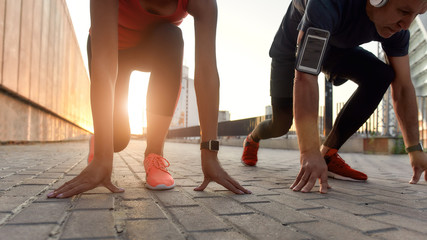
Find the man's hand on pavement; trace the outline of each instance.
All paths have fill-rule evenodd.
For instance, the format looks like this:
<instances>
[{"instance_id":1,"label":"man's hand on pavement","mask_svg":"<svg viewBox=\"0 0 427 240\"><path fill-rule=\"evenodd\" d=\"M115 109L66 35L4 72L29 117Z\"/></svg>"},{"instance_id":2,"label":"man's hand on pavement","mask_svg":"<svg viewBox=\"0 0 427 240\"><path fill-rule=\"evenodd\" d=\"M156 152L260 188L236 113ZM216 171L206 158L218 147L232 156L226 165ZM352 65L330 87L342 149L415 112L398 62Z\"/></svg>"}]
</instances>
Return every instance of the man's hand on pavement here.
<instances>
[{"instance_id":1,"label":"man's hand on pavement","mask_svg":"<svg viewBox=\"0 0 427 240\"><path fill-rule=\"evenodd\" d=\"M425 179L427 182L427 157L426 153L420 151L417 151L409 153L410 161L413 170L413 174L412 178L409 183L414 184L418 183L419 180L423 172L425 173Z\"/></svg>"},{"instance_id":2,"label":"man's hand on pavement","mask_svg":"<svg viewBox=\"0 0 427 240\"><path fill-rule=\"evenodd\" d=\"M321 157L320 152L312 153L301 154L301 168L295 182L289 187L295 191L310 192L319 178L320 188L320 193L327 193L329 187L328 181L327 170L327 166L323 158Z\"/></svg>"}]
</instances>

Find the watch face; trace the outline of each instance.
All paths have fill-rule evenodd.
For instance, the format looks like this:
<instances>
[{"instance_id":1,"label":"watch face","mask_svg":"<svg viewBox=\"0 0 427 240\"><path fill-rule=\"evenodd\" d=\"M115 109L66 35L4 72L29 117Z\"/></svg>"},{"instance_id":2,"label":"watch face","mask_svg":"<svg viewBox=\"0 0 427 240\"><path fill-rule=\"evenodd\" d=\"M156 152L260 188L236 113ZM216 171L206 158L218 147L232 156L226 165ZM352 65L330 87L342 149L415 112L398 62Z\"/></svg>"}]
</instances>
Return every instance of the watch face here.
<instances>
[{"instance_id":1,"label":"watch face","mask_svg":"<svg viewBox=\"0 0 427 240\"><path fill-rule=\"evenodd\" d=\"M219 142L217 141L210 141L210 150L214 150L218 151L219 149Z\"/></svg>"}]
</instances>

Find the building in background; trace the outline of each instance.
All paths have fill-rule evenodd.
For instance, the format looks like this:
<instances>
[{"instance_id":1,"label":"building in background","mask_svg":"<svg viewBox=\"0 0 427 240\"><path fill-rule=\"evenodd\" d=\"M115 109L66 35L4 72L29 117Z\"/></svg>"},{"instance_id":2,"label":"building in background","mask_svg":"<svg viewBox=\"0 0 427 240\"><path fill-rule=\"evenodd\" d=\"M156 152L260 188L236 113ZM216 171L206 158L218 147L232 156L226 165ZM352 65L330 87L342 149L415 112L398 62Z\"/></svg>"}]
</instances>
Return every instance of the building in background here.
<instances>
[{"instance_id":1,"label":"building in background","mask_svg":"<svg viewBox=\"0 0 427 240\"><path fill-rule=\"evenodd\" d=\"M218 122L221 122L230 121L230 112L228 111L219 111L218 114Z\"/></svg>"},{"instance_id":2,"label":"building in background","mask_svg":"<svg viewBox=\"0 0 427 240\"><path fill-rule=\"evenodd\" d=\"M410 60L411 74L413 83L416 90L417 96L427 96L427 14L424 14L417 17L413 23L410 28L411 35L409 52Z\"/></svg>"},{"instance_id":3,"label":"building in background","mask_svg":"<svg viewBox=\"0 0 427 240\"><path fill-rule=\"evenodd\" d=\"M269 105L265 107L265 115L267 116L271 116L272 114L272 107L273 106Z\"/></svg>"},{"instance_id":4,"label":"building in background","mask_svg":"<svg viewBox=\"0 0 427 240\"><path fill-rule=\"evenodd\" d=\"M411 72L412 79L416 92L418 102L419 114L419 119L420 137L423 141L423 145L427 145L427 121L426 123L427 115L427 15L426 13L417 17L410 27L411 36L409 49L409 53Z\"/></svg>"},{"instance_id":5,"label":"building in background","mask_svg":"<svg viewBox=\"0 0 427 240\"><path fill-rule=\"evenodd\" d=\"M183 66L182 75L181 91L170 127L170 129L185 128L199 125L199 118L198 113L197 102L194 85L194 80L190 78L188 74L189 70L188 66ZM229 111L218 111L218 122L230 121L230 115Z\"/></svg>"},{"instance_id":6,"label":"building in background","mask_svg":"<svg viewBox=\"0 0 427 240\"><path fill-rule=\"evenodd\" d=\"M182 73L182 77L181 90L180 95L170 127L170 129L182 128L199 125L199 121L196 96L194 85L194 80L188 76L189 69L187 66L183 66Z\"/></svg>"}]
</instances>

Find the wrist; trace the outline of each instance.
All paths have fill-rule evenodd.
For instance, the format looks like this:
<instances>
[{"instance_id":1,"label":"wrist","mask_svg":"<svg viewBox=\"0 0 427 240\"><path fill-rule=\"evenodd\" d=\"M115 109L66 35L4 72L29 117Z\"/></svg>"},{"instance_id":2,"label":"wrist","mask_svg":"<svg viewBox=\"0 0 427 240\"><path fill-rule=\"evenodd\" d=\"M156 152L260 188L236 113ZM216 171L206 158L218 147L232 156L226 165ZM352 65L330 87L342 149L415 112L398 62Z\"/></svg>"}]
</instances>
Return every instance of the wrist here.
<instances>
[{"instance_id":1,"label":"wrist","mask_svg":"<svg viewBox=\"0 0 427 240\"><path fill-rule=\"evenodd\" d=\"M219 150L219 141L215 140L210 140L206 141L202 141L200 145L200 150L206 150L214 152L218 152Z\"/></svg>"},{"instance_id":2,"label":"wrist","mask_svg":"<svg viewBox=\"0 0 427 240\"><path fill-rule=\"evenodd\" d=\"M423 152L423 150L424 152L423 147L421 143L417 143L419 144L409 146L405 149L407 153L418 152Z\"/></svg>"},{"instance_id":3,"label":"wrist","mask_svg":"<svg viewBox=\"0 0 427 240\"><path fill-rule=\"evenodd\" d=\"M201 152L201 160L204 161L212 161L212 159L218 159L217 156L218 152L214 151L211 151L206 149L202 149Z\"/></svg>"}]
</instances>

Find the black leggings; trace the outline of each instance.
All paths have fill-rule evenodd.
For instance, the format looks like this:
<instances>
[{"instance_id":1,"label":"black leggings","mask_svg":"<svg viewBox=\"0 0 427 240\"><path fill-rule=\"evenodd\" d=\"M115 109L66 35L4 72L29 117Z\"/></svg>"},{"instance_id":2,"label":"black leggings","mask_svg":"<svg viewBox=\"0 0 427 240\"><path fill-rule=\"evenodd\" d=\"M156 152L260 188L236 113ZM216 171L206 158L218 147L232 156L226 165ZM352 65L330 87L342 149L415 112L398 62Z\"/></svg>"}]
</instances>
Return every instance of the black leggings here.
<instances>
[{"instance_id":1,"label":"black leggings","mask_svg":"<svg viewBox=\"0 0 427 240\"><path fill-rule=\"evenodd\" d=\"M376 56L360 47L349 49L341 49L332 47L329 51L328 55L325 59L322 71L330 77L331 81L344 78L349 79L356 83L358 87L338 115L332 130L326 139L324 145L333 148L339 149L366 121L377 107L387 89L395 77L392 67L379 60ZM253 134L261 139L263 139L280 136L288 132L293 117L292 108L292 98L282 98L272 97L273 113L273 119L264 122L258 125Z\"/></svg>"}]
</instances>

